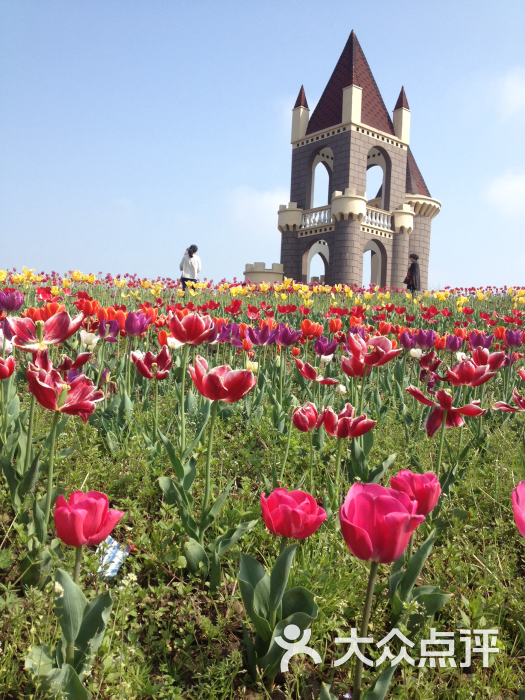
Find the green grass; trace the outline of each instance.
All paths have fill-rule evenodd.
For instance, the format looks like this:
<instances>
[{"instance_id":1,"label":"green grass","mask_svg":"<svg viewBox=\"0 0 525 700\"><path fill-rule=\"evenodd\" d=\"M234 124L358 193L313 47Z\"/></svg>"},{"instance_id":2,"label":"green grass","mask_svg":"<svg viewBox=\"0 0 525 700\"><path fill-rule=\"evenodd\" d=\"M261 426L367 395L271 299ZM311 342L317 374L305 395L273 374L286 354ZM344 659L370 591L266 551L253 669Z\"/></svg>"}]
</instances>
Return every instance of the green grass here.
<instances>
[{"instance_id":1,"label":"green grass","mask_svg":"<svg viewBox=\"0 0 525 700\"><path fill-rule=\"evenodd\" d=\"M261 522L223 558L223 581L217 596L210 595L209 585L180 567L184 534L176 509L163 506L155 480L162 475L172 475L166 453L151 459L140 436L119 440L116 452L112 455L95 429L72 418L59 439L58 450L77 444L74 454L58 460L55 480L69 491L82 488L105 491L112 505L127 513L112 535L121 542L131 541L137 549L125 562L116 579L107 584L96 576L97 563L93 549L86 551L80 582L88 598L109 586L115 601L105 638L86 685L95 699L152 697L191 700L225 700L229 698L318 698L321 681L329 682L338 698L351 690L351 664L334 669L331 663L347 651L334 643L335 636L348 636L352 627L359 627L369 566L350 555L341 536L336 516L299 547L289 583L306 586L315 593L320 610L310 640L325 662L315 667L304 657L295 657L288 675L279 675L273 692L251 685L244 665L241 623L246 620L235 576L239 551L248 552L270 568L278 552L278 541ZM396 674L388 697L422 700L517 697L517 689L525 686L523 663L524 652L517 621L525 621L525 548L513 521L510 497L513 488L524 476L517 428L524 420L495 414L487 419L490 437L479 450L471 452L465 477L459 481L441 515L448 525L425 566L418 584L434 584L453 596L431 625L439 631L455 631L467 625L500 628L499 651L489 669L483 669L477 654L468 675L458 668L413 668L405 663ZM6 536L14 515L4 479L0 486L1 523L0 538L11 559L3 559L0 574L0 696L6 699L38 696L22 668L30 645L55 644L60 634L52 610L52 584L41 590L22 591L19 584L23 528L16 523ZM264 487L263 475L271 480L271 465L281 461L285 442L272 427L267 398L261 415L248 422L240 403L230 419L217 421L213 458L214 495L236 476L230 498L213 527L214 537L227 529L228 524L259 509L259 496ZM376 464L393 452L399 455L383 483L400 469L413 467L412 455L416 455L424 471L434 467L438 436L430 441L423 430L413 432L408 450L398 411L392 408L376 428L371 463ZM390 630L389 604L384 588L391 566L380 565L370 633L377 641ZM291 489L308 470L308 436L293 431L284 485ZM316 485L321 491L326 469L334 470L335 440L326 436L322 459L316 462ZM203 492L205 455L201 447L194 493L199 505ZM45 435L50 418L39 408L35 435ZM161 404L161 426L169 422L173 406L169 399ZM73 568L74 550L64 547L66 570ZM378 672L364 670L364 688ZM463 657L458 633L456 637L458 663ZM458 431L449 431L451 443L458 442ZM142 419L139 403L134 410L138 424Z\"/></svg>"}]
</instances>

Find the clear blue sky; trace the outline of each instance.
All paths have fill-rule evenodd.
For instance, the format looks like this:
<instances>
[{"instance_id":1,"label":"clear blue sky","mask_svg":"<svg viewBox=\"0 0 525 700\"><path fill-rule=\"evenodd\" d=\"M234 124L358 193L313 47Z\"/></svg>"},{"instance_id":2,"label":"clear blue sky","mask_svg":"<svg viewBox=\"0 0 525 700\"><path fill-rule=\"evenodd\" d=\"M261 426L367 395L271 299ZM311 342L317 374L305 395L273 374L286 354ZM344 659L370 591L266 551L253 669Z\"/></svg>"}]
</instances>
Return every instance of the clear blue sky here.
<instances>
[{"instance_id":1,"label":"clear blue sky","mask_svg":"<svg viewBox=\"0 0 525 700\"><path fill-rule=\"evenodd\" d=\"M272 0L195 2L152 0L2 0L0 14L0 268L25 266L41 269L124 272L177 276L180 257L189 243L198 243L205 277L241 277L246 262L278 262L281 237L276 227L276 209L288 200L291 153L289 141L291 110L302 82L311 107L318 100L353 27L356 32L388 108L392 109L403 83L412 112L411 146L431 193L443 203L442 213L433 222L430 285L525 283L525 2L500 1L307 1Z\"/></svg>"}]
</instances>

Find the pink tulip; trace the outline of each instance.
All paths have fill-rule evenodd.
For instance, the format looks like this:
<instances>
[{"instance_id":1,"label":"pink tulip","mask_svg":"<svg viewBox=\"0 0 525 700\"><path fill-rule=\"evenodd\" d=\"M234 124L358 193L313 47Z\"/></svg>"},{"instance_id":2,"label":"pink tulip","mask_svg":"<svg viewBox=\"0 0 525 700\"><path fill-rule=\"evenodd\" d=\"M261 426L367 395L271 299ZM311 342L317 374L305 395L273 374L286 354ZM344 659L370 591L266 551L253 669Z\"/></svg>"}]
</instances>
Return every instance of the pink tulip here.
<instances>
[{"instance_id":1,"label":"pink tulip","mask_svg":"<svg viewBox=\"0 0 525 700\"><path fill-rule=\"evenodd\" d=\"M365 413L354 419L355 408L348 403L342 411L337 415L330 406L322 412L322 419L325 429L329 434L338 438L356 438L369 432L376 425L376 421L369 420Z\"/></svg>"},{"instance_id":2,"label":"pink tulip","mask_svg":"<svg viewBox=\"0 0 525 700\"><path fill-rule=\"evenodd\" d=\"M267 498L261 493L261 507L264 523L273 534L287 538L304 539L316 532L327 516L325 510L317 504L313 496L300 490L288 492L285 488L277 488Z\"/></svg>"},{"instance_id":3,"label":"pink tulip","mask_svg":"<svg viewBox=\"0 0 525 700\"><path fill-rule=\"evenodd\" d=\"M74 491L69 498L69 504L61 494L57 499L54 514L54 520L58 538L67 545L75 547L86 545L98 545L105 540L124 515L121 511L108 509L108 496L97 491L92 491L85 493L78 491Z\"/></svg>"},{"instance_id":4,"label":"pink tulip","mask_svg":"<svg viewBox=\"0 0 525 700\"><path fill-rule=\"evenodd\" d=\"M295 409L292 415L292 421L295 427L302 432L308 432L319 427L322 423L322 413L320 417L315 404L308 402L303 406Z\"/></svg>"},{"instance_id":5,"label":"pink tulip","mask_svg":"<svg viewBox=\"0 0 525 700\"><path fill-rule=\"evenodd\" d=\"M208 365L205 359L198 355L195 359L195 365L188 368L194 383L200 394L213 401L221 400L227 403L233 403L240 400L256 386L257 380L252 371L243 369L233 370L228 366L218 366L207 372Z\"/></svg>"},{"instance_id":6,"label":"pink tulip","mask_svg":"<svg viewBox=\"0 0 525 700\"><path fill-rule=\"evenodd\" d=\"M409 386L406 391L419 402L425 405L434 407L425 425L428 437L432 437L442 426L444 411L447 411L446 415L445 428L461 427L464 423L463 415L471 417L478 417L486 414L486 409L480 409L480 400L475 400L468 404L462 407L452 407L453 398L449 393L442 389L436 392L437 403L431 400L422 393L417 387Z\"/></svg>"},{"instance_id":7,"label":"pink tulip","mask_svg":"<svg viewBox=\"0 0 525 700\"><path fill-rule=\"evenodd\" d=\"M525 481L521 481L512 492L512 503L515 523L521 535L525 538Z\"/></svg>"},{"instance_id":8,"label":"pink tulip","mask_svg":"<svg viewBox=\"0 0 525 700\"><path fill-rule=\"evenodd\" d=\"M410 537L420 523L425 520L424 516L417 514L417 502L412 500L404 493L375 484L367 483L354 483L348 492L339 512L341 531L347 546L351 553L361 560L382 563L390 563L398 559L407 547Z\"/></svg>"},{"instance_id":9,"label":"pink tulip","mask_svg":"<svg viewBox=\"0 0 525 700\"><path fill-rule=\"evenodd\" d=\"M299 371L301 375L305 378L309 380L314 381L322 385L333 386L339 384L339 380L331 378L324 378L320 375L318 375L314 367L308 363L304 363L300 360L296 358L296 363Z\"/></svg>"},{"instance_id":10,"label":"pink tulip","mask_svg":"<svg viewBox=\"0 0 525 700\"><path fill-rule=\"evenodd\" d=\"M441 492L441 487L437 475L432 472L428 472L424 474L415 473L410 470L406 469L400 471L395 477L391 477L390 482L391 489L404 493L417 502L417 514L425 516L429 514L435 507L439 499Z\"/></svg>"}]
</instances>

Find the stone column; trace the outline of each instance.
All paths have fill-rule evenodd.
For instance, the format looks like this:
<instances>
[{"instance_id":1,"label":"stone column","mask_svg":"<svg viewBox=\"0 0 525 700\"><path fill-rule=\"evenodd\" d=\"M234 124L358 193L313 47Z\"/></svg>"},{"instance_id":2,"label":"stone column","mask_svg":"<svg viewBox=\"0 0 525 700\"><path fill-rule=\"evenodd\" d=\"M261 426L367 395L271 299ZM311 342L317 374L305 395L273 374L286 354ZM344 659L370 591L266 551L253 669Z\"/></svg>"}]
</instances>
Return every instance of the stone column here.
<instances>
[{"instance_id":1,"label":"stone column","mask_svg":"<svg viewBox=\"0 0 525 700\"><path fill-rule=\"evenodd\" d=\"M415 253L419 255L419 260L421 283L421 289L425 291L428 287L429 254L431 231L431 219L425 216L414 216L414 227L409 240L409 253Z\"/></svg>"},{"instance_id":2,"label":"stone column","mask_svg":"<svg viewBox=\"0 0 525 700\"><path fill-rule=\"evenodd\" d=\"M350 285L355 283L361 286L363 260L361 232L360 227L360 222L356 220L354 222L350 217L346 220L343 219L335 223L333 254L332 259L332 249L330 252L330 279L327 279L327 283L332 285L340 283Z\"/></svg>"},{"instance_id":3,"label":"stone column","mask_svg":"<svg viewBox=\"0 0 525 700\"><path fill-rule=\"evenodd\" d=\"M409 234L404 232L394 233L393 242L393 249L391 275L391 287L406 288L402 281L405 279L409 265Z\"/></svg>"},{"instance_id":4,"label":"stone column","mask_svg":"<svg viewBox=\"0 0 525 700\"><path fill-rule=\"evenodd\" d=\"M302 260L301 253L302 241L298 239L296 231L282 231L281 254L280 260L284 268L284 276L300 281L302 274Z\"/></svg>"}]
</instances>

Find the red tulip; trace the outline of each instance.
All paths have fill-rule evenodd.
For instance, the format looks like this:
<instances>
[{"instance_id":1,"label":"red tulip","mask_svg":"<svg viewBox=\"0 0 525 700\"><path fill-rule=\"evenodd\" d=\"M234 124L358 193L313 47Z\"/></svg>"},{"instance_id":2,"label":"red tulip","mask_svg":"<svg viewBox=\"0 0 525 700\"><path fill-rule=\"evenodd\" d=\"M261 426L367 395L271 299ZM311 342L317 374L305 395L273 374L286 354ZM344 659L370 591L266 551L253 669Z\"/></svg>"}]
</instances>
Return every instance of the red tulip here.
<instances>
[{"instance_id":1,"label":"red tulip","mask_svg":"<svg viewBox=\"0 0 525 700\"><path fill-rule=\"evenodd\" d=\"M362 355L359 356L353 355L349 358L343 356L341 360L341 367L343 371L347 376L354 377L363 377L367 371L367 367L362 360ZM350 338L352 334L348 334L348 338Z\"/></svg>"},{"instance_id":2,"label":"red tulip","mask_svg":"<svg viewBox=\"0 0 525 700\"><path fill-rule=\"evenodd\" d=\"M314 404L308 401L304 406L295 409L292 415L292 421L295 427L302 432L308 432L319 427L322 423L322 414L320 416Z\"/></svg>"},{"instance_id":3,"label":"red tulip","mask_svg":"<svg viewBox=\"0 0 525 700\"><path fill-rule=\"evenodd\" d=\"M215 325L209 316L202 316L196 313L186 314L180 321L177 315L172 315L169 322L171 333L179 342L190 345L198 345L206 342L211 335L215 332Z\"/></svg>"},{"instance_id":4,"label":"red tulip","mask_svg":"<svg viewBox=\"0 0 525 700\"><path fill-rule=\"evenodd\" d=\"M335 333L341 330L341 329L343 325L341 319L337 318L333 319L329 319L329 329L331 333Z\"/></svg>"},{"instance_id":5,"label":"red tulip","mask_svg":"<svg viewBox=\"0 0 525 700\"><path fill-rule=\"evenodd\" d=\"M434 409L426 422L426 428L427 434L430 438L441 428L442 424L444 411L447 410L445 428L461 427L464 423L463 415L474 417L478 417L486 413L486 409L481 409L479 405L481 401L477 400L460 408L452 408L453 397L443 389L437 390L436 397L439 403L436 403L427 398L418 388L411 386L406 389L416 400L425 405L434 407Z\"/></svg>"},{"instance_id":6,"label":"red tulip","mask_svg":"<svg viewBox=\"0 0 525 700\"><path fill-rule=\"evenodd\" d=\"M296 490L289 492L283 488L277 488L267 498L261 493L261 505L262 515L265 525L273 534L283 537L300 540L308 537L318 530L327 515L324 509L317 504L313 496L300 490Z\"/></svg>"},{"instance_id":7,"label":"red tulip","mask_svg":"<svg viewBox=\"0 0 525 700\"><path fill-rule=\"evenodd\" d=\"M477 387L489 381L495 374L495 372L489 372L489 365L484 365L478 366L470 360L465 360L456 365L452 370L448 368L446 372L447 376L447 380L455 386L466 386Z\"/></svg>"},{"instance_id":8,"label":"red tulip","mask_svg":"<svg viewBox=\"0 0 525 700\"><path fill-rule=\"evenodd\" d=\"M149 379L162 380L166 378L172 365L172 358L166 345L164 345L159 353L155 357L149 350L142 358L141 354L134 352L131 353L131 358L134 363L137 370L141 376Z\"/></svg>"},{"instance_id":9,"label":"red tulip","mask_svg":"<svg viewBox=\"0 0 525 700\"><path fill-rule=\"evenodd\" d=\"M495 372L503 365L506 356L504 351L500 352L490 353L489 350L478 346L472 353L472 360L475 365L478 366L488 365L490 371Z\"/></svg>"},{"instance_id":10,"label":"red tulip","mask_svg":"<svg viewBox=\"0 0 525 700\"><path fill-rule=\"evenodd\" d=\"M391 477L390 482L390 487L395 490L404 493L417 502L417 514L425 516L429 514L435 507L439 499L441 492L441 487L437 475L432 472L427 472L424 474L415 473L410 470L406 469L400 471L395 477Z\"/></svg>"},{"instance_id":11,"label":"red tulip","mask_svg":"<svg viewBox=\"0 0 525 700\"><path fill-rule=\"evenodd\" d=\"M323 385L332 386L339 384L339 382L337 379L329 378L324 379L321 375L317 375L315 368L308 363L303 363L300 359L295 359L299 371L302 376L307 379L318 383Z\"/></svg>"},{"instance_id":12,"label":"red tulip","mask_svg":"<svg viewBox=\"0 0 525 700\"><path fill-rule=\"evenodd\" d=\"M79 415L85 425L95 409L95 403L101 401L104 397L104 391L95 389L91 380L82 374L75 378L70 384L64 381L57 370L53 368L43 369L30 362L27 369L28 388L29 392L34 394L40 405L49 410L58 411L70 415Z\"/></svg>"},{"instance_id":13,"label":"red tulip","mask_svg":"<svg viewBox=\"0 0 525 700\"><path fill-rule=\"evenodd\" d=\"M5 359L0 357L0 380L4 380L10 377L14 373L15 365L15 360L11 357Z\"/></svg>"},{"instance_id":14,"label":"red tulip","mask_svg":"<svg viewBox=\"0 0 525 700\"><path fill-rule=\"evenodd\" d=\"M252 371L246 370L233 370L228 366L221 366L213 368L210 372L206 373L208 365L205 359L197 355L195 362L195 367L189 366L189 371L195 385L199 393L213 401L221 400L227 403L232 403L241 399L255 387L257 380Z\"/></svg>"},{"instance_id":15,"label":"red tulip","mask_svg":"<svg viewBox=\"0 0 525 700\"><path fill-rule=\"evenodd\" d=\"M351 553L361 560L382 563L389 563L397 560L406 549L411 535L425 517L416 513L418 504L404 493L375 484L365 483L354 483L348 492L339 512L341 531L347 546Z\"/></svg>"},{"instance_id":16,"label":"red tulip","mask_svg":"<svg viewBox=\"0 0 525 700\"><path fill-rule=\"evenodd\" d=\"M12 341L14 345L26 351L33 352L40 350L44 350L50 345L61 343L72 335L80 328L83 318L82 312L72 320L67 312L63 311L52 316L44 322L38 320L36 324L29 318L9 318L6 320L14 337Z\"/></svg>"},{"instance_id":17,"label":"red tulip","mask_svg":"<svg viewBox=\"0 0 525 700\"><path fill-rule=\"evenodd\" d=\"M525 538L525 481L521 481L512 492L512 503L515 523L521 535Z\"/></svg>"},{"instance_id":18,"label":"red tulip","mask_svg":"<svg viewBox=\"0 0 525 700\"><path fill-rule=\"evenodd\" d=\"M521 412L525 411L525 397L521 397L518 393L514 387L513 392L513 399L515 404L515 408L506 403L502 401L496 402L492 407L493 410L498 410L506 412Z\"/></svg>"},{"instance_id":19,"label":"red tulip","mask_svg":"<svg viewBox=\"0 0 525 700\"><path fill-rule=\"evenodd\" d=\"M338 438L356 438L372 430L376 424L376 421L368 420L366 414L364 414L354 419L355 408L348 402L344 408L337 416L331 407L326 408L322 414L322 421L326 430L329 434Z\"/></svg>"},{"instance_id":20,"label":"red tulip","mask_svg":"<svg viewBox=\"0 0 525 700\"><path fill-rule=\"evenodd\" d=\"M121 511L108 509L108 496L97 491L92 491L85 493L79 491L74 491L67 502L63 495L59 496L56 502L54 514L54 520L58 538L67 545L75 547L86 545L98 545L105 540L124 515Z\"/></svg>"}]
</instances>

